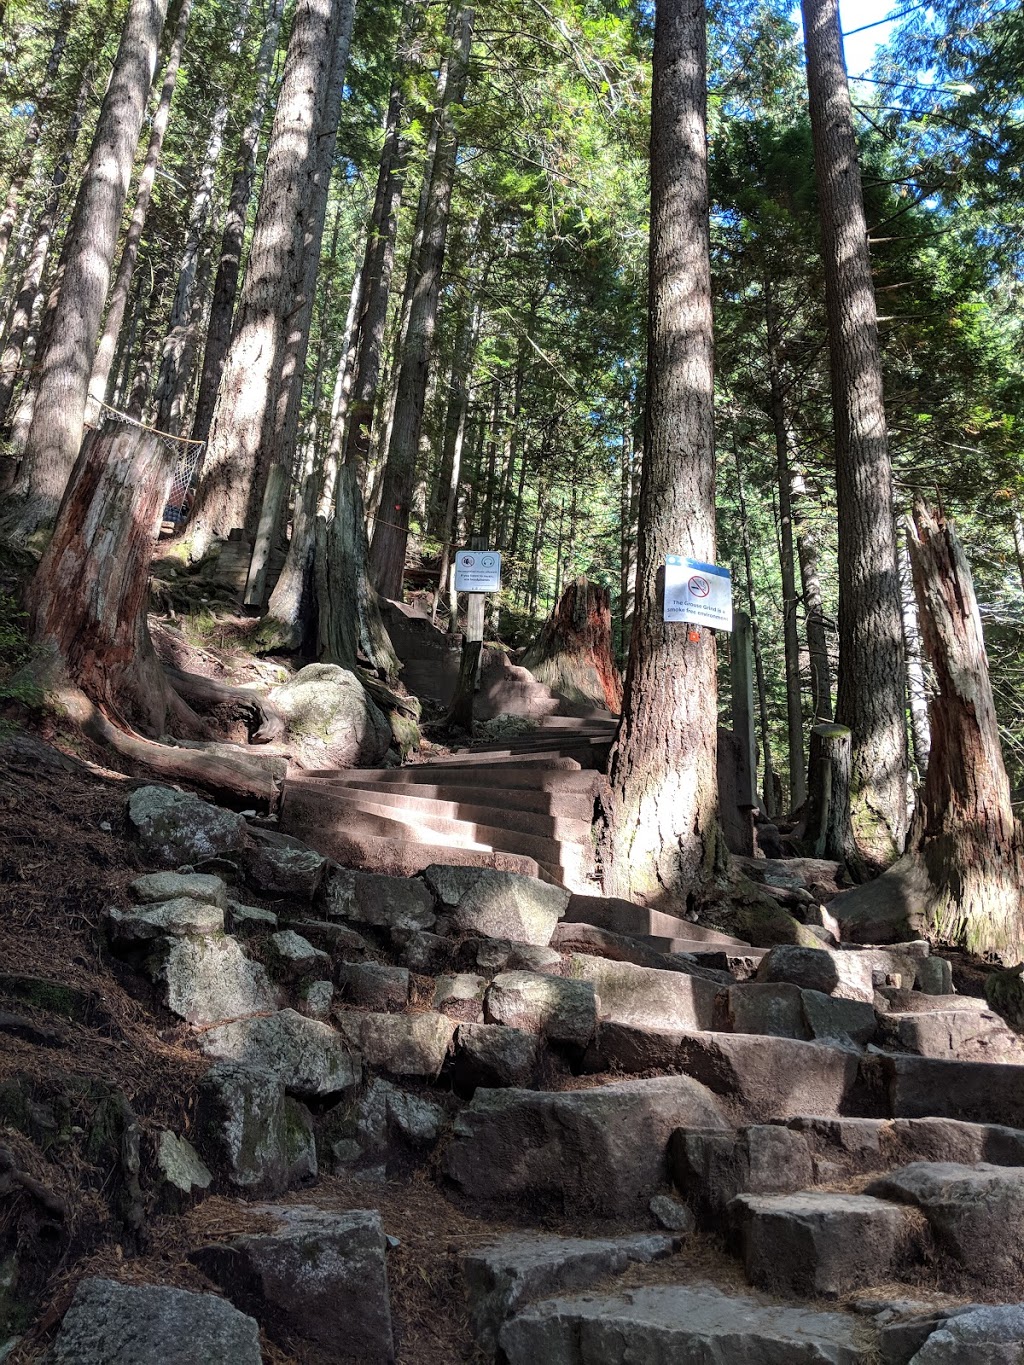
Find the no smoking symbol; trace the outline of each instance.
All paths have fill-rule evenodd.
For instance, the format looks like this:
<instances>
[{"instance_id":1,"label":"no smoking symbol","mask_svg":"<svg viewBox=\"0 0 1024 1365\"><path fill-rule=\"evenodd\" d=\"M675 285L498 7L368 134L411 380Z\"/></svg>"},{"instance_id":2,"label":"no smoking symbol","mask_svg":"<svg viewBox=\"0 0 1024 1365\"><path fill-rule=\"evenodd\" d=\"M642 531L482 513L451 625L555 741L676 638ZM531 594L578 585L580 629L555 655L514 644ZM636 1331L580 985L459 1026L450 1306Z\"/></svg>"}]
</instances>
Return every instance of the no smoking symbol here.
<instances>
[{"instance_id":1,"label":"no smoking symbol","mask_svg":"<svg viewBox=\"0 0 1024 1365\"><path fill-rule=\"evenodd\" d=\"M709 596L710 592L710 585L706 578L695 575L689 579L688 586L688 590L692 597L705 598Z\"/></svg>"}]
</instances>

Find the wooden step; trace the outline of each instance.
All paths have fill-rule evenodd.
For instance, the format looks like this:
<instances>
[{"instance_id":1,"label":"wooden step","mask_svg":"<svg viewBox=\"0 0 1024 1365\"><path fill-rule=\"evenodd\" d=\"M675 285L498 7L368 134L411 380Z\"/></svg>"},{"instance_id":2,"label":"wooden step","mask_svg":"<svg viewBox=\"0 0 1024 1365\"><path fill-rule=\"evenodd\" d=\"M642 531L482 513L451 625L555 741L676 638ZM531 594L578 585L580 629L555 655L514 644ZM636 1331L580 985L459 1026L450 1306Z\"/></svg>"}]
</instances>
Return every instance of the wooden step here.
<instances>
[{"instance_id":1,"label":"wooden step","mask_svg":"<svg viewBox=\"0 0 1024 1365\"><path fill-rule=\"evenodd\" d=\"M425 797L438 801L478 807L495 794L489 787L482 791L479 785L458 782L414 783L409 784L364 782L354 775L350 777L317 779L335 788L373 793L376 800L390 802L405 798L414 799ZM501 811L534 812L553 818L586 823L589 828L592 823L594 797L590 792L560 791L550 792L516 786L500 793ZM465 818L479 818L473 814Z\"/></svg>"}]
</instances>

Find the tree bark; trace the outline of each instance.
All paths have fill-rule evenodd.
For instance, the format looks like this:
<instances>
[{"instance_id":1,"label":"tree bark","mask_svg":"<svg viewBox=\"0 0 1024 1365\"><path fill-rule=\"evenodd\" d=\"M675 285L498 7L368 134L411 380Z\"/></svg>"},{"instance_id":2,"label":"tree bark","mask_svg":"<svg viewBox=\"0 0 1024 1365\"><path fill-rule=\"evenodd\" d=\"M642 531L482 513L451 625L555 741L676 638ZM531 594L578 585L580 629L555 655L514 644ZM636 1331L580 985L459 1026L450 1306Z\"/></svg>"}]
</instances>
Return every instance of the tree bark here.
<instances>
[{"instance_id":1,"label":"tree bark","mask_svg":"<svg viewBox=\"0 0 1024 1365\"><path fill-rule=\"evenodd\" d=\"M296 283L301 277L313 199L313 181L318 167L324 104L333 64L339 0L298 0L268 152L250 255L229 350L224 363L199 492L185 539L192 559L202 558L211 540L245 524L259 470L261 450L273 437L282 372L288 346ZM258 509L262 499L262 484L255 503Z\"/></svg>"},{"instance_id":2,"label":"tree bark","mask_svg":"<svg viewBox=\"0 0 1024 1365\"><path fill-rule=\"evenodd\" d=\"M838 0L802 0L812 131L821 220L837 462L840 668L837 718L852 731L851 799L854 834L867 863L882 868L903 852L907 830L907 766L902 625L889 460L875 306L855 134L839 25Z\"/></svg>"},{"instance_id":3,"label":"tree bark","mask_svg":"<svg viewBox=\"0 0 1024 1365\"><path fill-rule=\"evenodd\" d=\"M467 77L474 16L473 8L463 7L460 14L457 52L453 55L452 69L437 117L439 121L438 148L429 185L422 249L417 264L407 334L401 356L394 420L382 482L379 516L375 524L371 550L371 571L377 590L385 597L401 597L413 486L435 333L457 151L457 134L451 119L452 106L461 102Z\"/></svg>"},{"instance_id":4,"label":"tree bark","mask_svg":"<svg viewBox=\"0 0 1024 1365\"><path fill-rule=\"evenodd\" d=\"M621 727L610 757L610 793L606 800L602 851L606 892L646 903L684 904L697 899L713 874L721 853L717 812L717 690L715 637L706 629L692 642L684 625L663 622L664 555L673 551L711 563L715 558L713 372L706 135L706 14L701 0L663 0L656 8L653 68L651 155L650 298L645 452L641 480L636 601Z\"/></svg>"},{"instance_id":5,"label":"tree bark","mask_svg":"<svg viewBox=\"0 0 1024 1365\"><path fill-rule=\"evenodd\" d=\"M51 338L41 359L41 374L23 465L26 476L21 503L6 521L7 533L22 539L53 522L81 445L88 388L119 225L165 17L168 0L131 0L110 81L99 114L89 161L82 180L64 254L64 275Z\"/></svg>"},{"instance_id":6,"label":"tree bark","mask_svg":"<svg viewBox=\"0 0 1024 1365\"><path fill-rule=\"evenodd\" d=\"M237 289L246 219L255 176L258 147L285 0L269 0L263 34L256 62L257 84L252 106L240 136L236 162L221 239L218 266L215 278L200 383L191 435L194 440L205 441L208 436L218 389L231 338L231 326Z\"/></svg>"},{"instance_id":7,"label":"tree bark","mask_svg":"<svg viewBox=\"0 0 1024 1365\"><path fill-rule=\"evenodd\" d=\"M928 712L928 695L922 651L922 636L908 548L905 539L900 550L900 577L907 676L906 683L915 763L919 779L923 777L928 768L930 749L930 734Z\"/></svg>"},{"instance_id":8,"label":"tree bark","mask_svg":"<svg viewBox=\"0 0 1024 1365\"><path fill-rule=\"evenodd\" d=\"M192 7L193 0L180 0L175 30L164 73L160 96L152 121L148 150L139 179L134 206L111 291L102 335L93 361L85 418L87 425L97 425L101 405L107 398L109 379L119 333L123 322L156 177L160 162Z\"/></svg>"},{"instance_id":9,"label":"tree bark","mask_svg":"<svg viewBox=\"0 0 1024 1365\"><path fill-rule=\"evenodd\" d=\"M811 728L809 781L802 834L802 844L808 856L833 860L843 863L853 875L859 876L860 862L853 836L850 812L851 735L847 727L834 724L819 724Z\"/></svg>"},{"instance_id":10,"label":"tree bark","mask_svg":"<svg viewBox=\"0 0 1024 1365\"><path fill-rule=\"evenodd\" d=\"M793 470L791 501L805 610L805 622L810 670L812 705L816 722L831 721L833 716L830 668L821 585L818 567L817 538L808 512L810 499L803 470L798 467Z\"/></svg>"},{"instance_id":11,"label":"tree bark","mask_svg":"<svg viewBox=\"0 0 1024 1365\"><path fill-rule=\"evenodd\" d=\"M760 727L763 774L762 797L766 813L770 816L776 816L776 777L773 766L763 661L754 590L749 528L743 479L742 457L733 431L733 446L737 477L737 486L741 536L744 559L746 587ZM756 791L756 772L754 784Z\"/></svg>"},{"instance_id":12,"label":"tree bark","mask_svg":"<svg viewBox=\"0 0 1024 1365\"><path fill-rule=\"evenodd\" d=\"M525 653L520 663L539 680L575 706L605 708L617 714L622 707L622 681L615 662L612 644L611 601L609 591L580 576L568 585L552 616L545 623L538 637Z\"/></svg>"}]
</instances>

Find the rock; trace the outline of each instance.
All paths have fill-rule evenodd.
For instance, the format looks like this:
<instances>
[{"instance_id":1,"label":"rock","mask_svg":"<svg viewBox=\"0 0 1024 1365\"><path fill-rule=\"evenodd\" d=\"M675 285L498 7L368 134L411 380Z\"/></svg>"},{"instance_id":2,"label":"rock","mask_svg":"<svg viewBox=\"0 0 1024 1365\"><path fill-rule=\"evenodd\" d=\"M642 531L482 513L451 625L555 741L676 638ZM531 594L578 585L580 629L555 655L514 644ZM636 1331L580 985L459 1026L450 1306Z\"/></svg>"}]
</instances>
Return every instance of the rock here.
<instances>
[{"instance_id":1,"label":"rock","mask_svg":"<svg viewBox=\"0 0 1024 1365\"><path fill-rule=\"evenodd\" d=\"M285 718L286 730L283 743L299 754L303 766L310 768L376 767L391 744L391 730L386 718L373 702L357 677L350 671L332 664L310 664L296 673L283 685L271 691L271 699Z\"/></svg>"},{"instance_id":2,"label":"rock","mask_svg":"<svg viewBox=\"0 0 1024 1365\"><path fill-rule=\"evenodd\" d=\"M317 1173L317 1162L310 1118L303 1106L287 1098L281 1080L260 1069L231 1061L216 1062L200 1081L196 1124L197 1140L214 1165L226 1169L230 1183L250 1193L276 1194Z\"/></svg>"},{"instance_id":3,"label":"rock","mask_svg":"<svg viewBox=\"0 0 1024 1365\"><path fill-rule=\"evenodd\" d=\"M386 1244L379 1213L375 1211L330 1212L309 1206L255 1205L252 1212L273 1224L269 1230L242 1235L227 1243L201 1247L191 1256L235 1303L258 1316L272 1334L286 1338L294 1335L330 1349L332 1360L358 1361L362 1365L388 1365L395 1359L385 1258Z\"/></svg>"},{"instance_id":4,"label":"rock","mask_svg":"<svg viewBox=\"0 0 1024 1365\"><path fill-rule=\"evenodd\" d=\"M469 965L478 967L483 971L493 974L505 970L512 955L512 944L506 940L482 938L468 938L463 941L459 954L460 960Z\"/></svg>"},{"instance_id":5,"label":"rock","mask_svg":"<svg viewBox=\"0 0 1024 1365\"><path fill-rule=\"evenodd\" d=\"M300 934L315 946L333 955L342 957L347 961L361 958L370 950L370 946L364 938L354 930L345 925L321 920L291 919L288 926Z\"/></svg>"},{"instance_id":6,"label":"rock","mask_svg":"<svg viewBox=\"0 0 1024 1365\"><path fill-rule=\"evenodd\" d=\"M896 1049L926 1057L965 1061L991 1061L1017 1063L1024 1061L1024 1043L1016 1033L1007 1027L998 1015L985 1011L954 1009L901 1014L887 1013L880 1018L879 1042ZM931 995L930 1000L940 999Z\"/></svg>"},{"instance_id":7,"label":"rock","mask_svg":"<svg viewBox=\"0 0 1024 1365\"><path fill-rule=\"evenodd\" d=\"M560 953L552 948L522 943L512 943L505 963L510 970L525 970L539 973L556 972L561 968L562 959Z\"/></svg>"},{"instance_id":8,"label":"rock","mask_svg":"<svg viewBox=\"0 0 1024 1365\"><path fill-rule=\"evenodd\" d=\"M886 1174L868 1187L871 1194L913 1205L924 1213L939 1249L956 1263L956 1273L978 1280L990 1289L997 1288L1019 1291L1021 1271L1024 1266L1024 1169L983 1163L975 1164L915 1162Z\"/></svg>"},{"instance_id":9,"label":"rock","mask_svg":"<svg viewBox=\"0 0 1024 1365\"><path fill-rule=\"evenodd\" d=\"M339 1017L339 1026L361 1051L367 1064L393 1075L436 1078L447 1058L455 1030L455 1023L442 1015L430 1012L412 1015L397 1015L349 1011Z\"/></svg>"},{"instance_id":10,"label":"rock","mask_svg":"<svg viewBox=\"0 0 1024 1365\"><path fill-rule=\"evenodd\" d=\"M333 982L326 980L309 981L300 987L299 994L299 1011L311 1018L322 1020L329 1020L334 994Z\"/></svg>"},{"instance_id":11,"label":"rock","mask_svg":"<svg viewBox=\"0 0 1024 1365\"><path fill-rule=\"evenodd\" d=\"M584 1061L588 1070L618 1069L632 1074L669 1068L685 1072L722 1097L741 1123L789 1118L808 1113L834 1115L848 1108L858 1080L858 1057L853 1050L768 1036L641 1030L608 1023L602 1026Z\"/></svg>"},{"instance_id":12,"label":"rock","mask_svg":"<svg viewBox=\"0 0 1024 1365\"><path fill-rule=\"evenodd\" d=\"M520 971L502 973L495 977L485 997L485 1015L488 1021L542 1035L553 1042L585 1047L593 1036L597 1025L597 1006L592 983Z\"/></svg>"},{"instance_id":13,"label":"rock","mask_svg":"<svg viewBox=\"0 0 1024 1365\"><path fill-rule=\"evenodd\" d=\"M750 1296L726 1295L712 1286L664 1284L632 1289L622 1296L600 1295L547 1300L525 1310L502 1328L499 1339L508 1365L621 1365L625 1362L666 1365L670 1362L707 1362L712 1365L867 1365L873 1360L873 1342L869 1333L851 1316L764 1303Z\"/></svg>"},{"instance_id":14,"label":"rock","mask_svg":"<svg viewBox=\"0 0 1024 1365\"><path fill-rule=\"evenodd\" d=\"M884 1090L889 1112L895 1117L943 1117L1024 1129L1024 1089L1020 1067L1012 1064L946 1061L908 1055L868 1056L861 1061L861 1072L867 1086Z\"/></svg>"},{"instance_id":15,"label":"rock","mask_svg":"<svg viewBox=\"0 0 1024 1365\"><path fill-rule=\"evenodd\" d=\"M432 928L436 921L433 898L423 884L416 879L393 877L332 867L327 877L322 898L323 911L330 917L397 931L416 931Z\"/></svg>"},{"instance_id":16,"label":"rock","mask_svg":"<svg viewBox=\"0 0 1024 1365\"><path fill-rule=\"evenodd\" d=\"M995 1306L976 1306L951 1316L931 1334L910 1361L910 1365L1018 1365L1024 1355L1024 1303Z\"/></svg>"},{"instance_id":17,"label":"rock","mask_svg":"<svg viewBox=\"0 0 1024 1365\"><path fill-rule=\"evenodd\" d=\"M615 962L602 958L575 953L569 961L569 976L572 981L589 981L597 997L598 1016L602 1020L641 1028L690 1029L708 1029L713 1026L715 1000L719 990L715 984L680 972L655 970L626 962Z\"/></svg>"},{"instance_id":18,"label":"rock","mask_svg":"<svg viewBox=\"0 0 1024 1365\"><path fill-rule=\"evenodd\" d=\"M408 934L398 948L400 959L411 971L421 974L432 975L448 963L450 956L450 942L440 935L423 930L419 930Z\"/></svg>"},{"instance_id":19,"label":"rock","mask_svg":"<svg viewBox=\"0 0 1024 1365\"><path fill-rule=\"evenodd\" d=\"M266 952L270 963L279 979L291 982L321 978L330 974L332 964L328 955L293 930L287 929L270 935L266 944Z\"/></svg>"},{"instance_id":20,"label":"rock","mask_svg":"<svg viewBox=\"0 0 1024 1365\"><path fill-rule=\"evenodd\" d=\"M787 982L841 998L873 1002L872 963L868 957L857 952L819 948L806 948L793 945L780 945L773 948L760 964L757 975L759 982Z\"/></svg>"},{"instance_id":21,"label":"rock","mask_svg":"<svg viewBox=\"0 0 1024 1365\"><path fill-rule=\"evenodd\" d=\"M376 1077L367 1088L361 1100L356 1125L356 1134L362 1152L377 1153L386 1150L389 1137L398 1137L410 1146L419 1149L429 1147L437 1141L447 1121L447 1113L440 1104L405 1091L382 1079Z\"/></svg>"},{"instance_id":22,"label":"rock","mask_svg":"<svg viewBox=\"0 0 1024 1365\"><path fill-rule=\"evenodd\" d=\"M128 891L136 901L143 903L155 903L186 898L199 902L224 907L227 887L221 877L199 873L183 874L172 872L158 872L139 877L129 885Z\"/></svg>"},{"instance_id":23,"label":"rock","mask_svg":"<svg viewBox=\"0 0 1024 1365\"><path fill-rule=\"evenodd\" d=\"M129 1285L102 1278L84 1278L79 1284L56 1339L46 1358L50 1365L180 1365L259 1365L262 1360L257 1322L215 1295L156 1285Z\"/></svg>"},{"instance_id":24,"label":"rock","mask_svg":"<svg viewBox=\"0 0 1024 1365\"><path fill-rule=\"evenodd\" d=\"M564 913L570 897L570 891L519 874L466 867L446 867L434 864L423 873L426 883L444 905L454 906L453 923L462 931L534 946L548 946L555 926Z\"/></svg>"},{"instance_id":25,"label":"rock","mask_svg":"<svg viewBox=\"0 0 1024 1365\"><path fill-rule=\"evenodd\" d=\"M727 1013L732 1031L736 1033L766 1035L798 1039L808 1039L809 1031L802 1004L800 986L784 983L761 983L751 982L730 988L727 993Z\"/></svg>"},{"instance_id":26,"label":"rock","mask_svg":"<svg viewBox=\"0 0 1024 1365\"><path fill-rule=\"evenodd\" d=\"M164 939L147 960L146 968L151 978L160 985L167 1008L193 1026L204 1026L276 1009L279 1003L277 991L270 981L263 965L249 958L233 937Z\"/></svg>"},{"instance_id":27,"label":"rock","mask_svg":"<svg viewBox=\"0 0 1024 1365\"><path fill-rule=\"evenodd\" d=\"M461 1257L461 1268L466 1284L470 1308L470 1322L479 1347L490 1356L495 1350L501 1325L528 1301L557 1292L583 1289L608 1276L622 1273L631 1263L649 1263L672 1254L676 1239L655 1233L605 1239L588 1239L531 1233L509 1235L496 1244L474 1250Z\"/></svg>"},{"instance_id":28,"label":"rock","mask_svg":"<svg viewBox=\"0 0 1024 1365\"><path fill-rule=\"evenodd\" d=\"M929 890L927 872L916 859L901 859L882 876L839 894L829 902L829 909L838 921L845 941L867 944L889 944L916 938L927 932L928 921Z\"/></svg>"},{"instance_id":29,"label":"rock","mask_svg":"<svg viewBox=\"0 0 1024 1365\"><path fill-rule=\"evenodd\" d=\"M224 911L216 905L186 897L179 898L125 910L113 907L106 910L107 928L112 945L119 947L129 947L148 943L159 938L218 934L224 931Z\"/></svg>"},{"instance_id":30,"label":"rock","mask_svg":"<svg viewBox=\"0 0 1024 1365\"><path fill-rule=\"evenodd\" d=\"M681 1234L690 1234L695 1230L696 1221L691 1210L677 1200L668 1195L656 1195L649 1202L649 1211L662 1228Z\"/></svg>"},{"instance_id":31,"label":"rock","mask_svg":"<svg viewBox=\"0 0 1024 1365\"><path fill-rule=\"evenodd\" d=\"M466 1195L483 1203L588 1213L607 1218L636 1215L668 1179L667 1142L676 1127L693 1126L726 1129L725 1121L712 1094L686 1077L674 1076L612 1084L581 1091L477 1090L471 1104L455 1118L454 1139L443 1154L444 1171Z\"/></svg>"},{"instance_id":32,"label":"rock","mask_svg":"<svg viewBox=\"0 0 1024 1365\"><path fill-rule=\"evenodd\" d=\"M454 975L438 977L436 981L433 1003L434 1008L452 1017L468 1022L481 1022L483 1018L483 1000L489 984L486 978L469 973L460 973Z\"/></svg>"},{"instance_id":33,"label":"rock","mask_svg":"<svg viewBox=\"0 0 1024 1365\"><path fill-rule=\"evenodd\" d=\"M913 988L926 994L944 996L953 994L952 966L946 959L930 956L918 962Z\"/></svg>"},{"instance_id":34,"label":"rock","mask_svg":"<svg viewBox=\"0 0 1024 1365\"><path fill-rule=\"evenodd\" d=\"M739 1194L728 1209L739 1230L746 1274L752 1284L775 1294L833 1298L851 1290L886 1280L897 1267L904 1273L914 1248L915 1219L901 1206L863 1195L809 1191L773 1195Z\"/></svg>"},{"instance_id":35,"label":"rock","mask_svg":"<svg viewBox=\"0 0 1024 1365\"><path fill-rule=\"evenodd\" d=\"M156 1165L160 1176L178 1195L188 1198L196 1193L208 1189L213 1179L213 1175L189 1142L170 1131L164 1130L157 1135Z\"/></svg>"},{"instance_id":36,"label":"rock","mask_svg":"<svg viewBox=\"0 0 1024 1365\"><path fill-rule=\"evenodd\" d=\"M673 1133L669 1146L669 1160L673 1182L705 1224L713 1228L721 1228L729 1203L742 1193L769 1194L794 1192L813 1182L814 1177L809 1143L803 1134L776 1125L749 1125L735 1134L681 1129Z\"/></svg>"},{"instance_id":37,"label":"rock","mask_svg":"<svg viewBox=\"0 0 1024 1365\"><path fill-rule=\"evenodd\" d=\"M261 934L278 929L279 921L277 914L259 907L245 905L233 900L228 900L227 905L229 927L232 933L239 936L247 936L251 934Z\"/></svg>"},{"instance_id":38,"label":"rock","mask_svg":"<svg viewBox=\"0 0 1024 1365\"><path fill-rule=\"evenodd\" d=\"M327 1096L341 1094L359 1084L361 1077L361 1059L346 1038L327 1025L305 1017L289 1008L269 1016L242 1020L210 1030L201 1037L201 1046L208 1055L247 1063L280 1080L288 1091L299 1096Z\"/></svg>"},{"instance_id":39,"label":"rock","mask_svg":"<svg viewBox=\"0 0 1024 1365\"><path fill-rule=\"evenodd\" d=\"M817 1040L849 1040L859 1045L866 1045L874 1037L877 1026L877 1020L873 1006L867 1003L823 994L817 990L801 990L801 1004L805 1020L811 1037Z\"/></svg>"},{"instance_id":40,"label":"rock","mask_svg":"<svg viewBox=\"0 0 1024 1365\"><path fill-rule=\"evenodd\" d=\"M148 786L132 792L128 800L128 821L144 851L156 861L173 866L198 863L207 858L217 857L241 848L245 842L247 826L242 816L202 801L196 796L164 787Z\"/></svg>"},{"instance_id":41,"label":"rock","mask_svg":"<svg viewBox=\"0 0 1024 1365\"><path fill-rule=\"evenodd\" d=\"M371 962L359 964L343 964L338 968L337 983L342 996L349 1003L378 1011L404 1010L408 1002L410 989L409 969Z\"/></svg>"},{"instance_id":42,"label":"rock","mask_svg":"<svg viewBox=\"0 0 1024 1365\"><path fill-rule=\"evenodd\" d=\"M465 1087L528 1087L533 1080L538 1064L540 1042L535 1034L511 1027L471 1023L459 1025L456 1037L456 1078Z\"/></svg>"},{"instance_id":43,"label":"rock","mask_svg":"<svg viewBox=\"0 0 1024 1365\"><path fill-rule=\"evenodd\" d=\"M270 896L281 896L294 900L311 902L318 893L328 865L328 860L311 848L259 844L244 851L243 863L248 883L258 891Z\"/></svg>"}]
</instances>

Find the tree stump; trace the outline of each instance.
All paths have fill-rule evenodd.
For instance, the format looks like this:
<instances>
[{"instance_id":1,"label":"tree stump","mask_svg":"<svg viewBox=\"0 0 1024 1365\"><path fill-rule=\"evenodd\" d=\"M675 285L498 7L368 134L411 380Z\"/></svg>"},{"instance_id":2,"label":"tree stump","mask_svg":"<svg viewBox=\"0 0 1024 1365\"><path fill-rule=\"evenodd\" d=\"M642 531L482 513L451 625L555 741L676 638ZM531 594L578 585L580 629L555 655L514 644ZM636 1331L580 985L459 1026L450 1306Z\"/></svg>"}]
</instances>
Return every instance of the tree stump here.
<instances>
[{"instance_id":1,"label":"tree stump","mask_svg":"<svg viewBox=\"0 0 1024 1365\"><path fill-rule=\"evenodd\" d=\"M535 641L520 661L539 680L576 707L592 708L599 707L618 713L622 705L622 682L613 654L610 593L581 575L569 585Z\"/></svg>"},{"instance_id":2,"label":"tree stump","mask_svg":"<svg viewBox=\"0 0 1024 1365\"><path fill-rule=\"evenodd\" d=\"M810 753L809 776L802 843L808 856L844 862L852 872L859 867L860 862L853 835L850 809L851 731L846 727L831 723L815 725L810 732Z\"/></svg>"}]
</instances>

